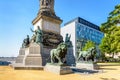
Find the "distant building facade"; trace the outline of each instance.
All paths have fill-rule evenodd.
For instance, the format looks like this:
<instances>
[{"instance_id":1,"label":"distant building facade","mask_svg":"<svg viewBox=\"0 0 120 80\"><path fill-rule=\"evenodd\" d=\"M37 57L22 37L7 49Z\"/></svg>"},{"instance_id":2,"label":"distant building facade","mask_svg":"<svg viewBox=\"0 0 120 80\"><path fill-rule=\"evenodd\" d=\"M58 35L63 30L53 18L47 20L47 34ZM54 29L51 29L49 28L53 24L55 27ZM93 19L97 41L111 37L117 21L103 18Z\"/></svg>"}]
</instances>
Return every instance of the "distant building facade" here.
<instances>
[{"instance_id":1,"label":"distant building facade","mask_svg":"<svg viewBox=\"0 0 120 80\"><path fill-rule=\"evenodd\" d=\"M101 39L102 39L104 35L100 30L99 26L96 25L86 20L79 17L78 17L74 19L65 24L64 27L61 28L61 33L63 37L63 39L65 39L65 35L68 33L69 34L71 34L71 39L73 46L74 54L76 57L78 49L82 49L82 48L88 40L92 41L96 43L96 46L100 44L101 43Z\"/></svg>"}]
</instances>

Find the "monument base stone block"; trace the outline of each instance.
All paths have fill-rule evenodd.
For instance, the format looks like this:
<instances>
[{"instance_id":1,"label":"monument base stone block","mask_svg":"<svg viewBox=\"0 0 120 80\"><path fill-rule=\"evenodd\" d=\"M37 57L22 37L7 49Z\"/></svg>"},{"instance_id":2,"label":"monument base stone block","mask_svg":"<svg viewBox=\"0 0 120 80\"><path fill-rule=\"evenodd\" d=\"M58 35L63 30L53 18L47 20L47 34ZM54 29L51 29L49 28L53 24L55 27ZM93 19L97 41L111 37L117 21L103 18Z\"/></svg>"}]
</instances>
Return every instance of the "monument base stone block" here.
<instances>
[{"instance_id":1,"label":"monument base stone block","mask_svg":"<svg viewBox=\"0 0 120 80\"><path fill-rule=\"evenodd\" d=\"M43 48L42 44L31 43L28 49L28 51L26 51L26 54L28 54L25 59L25 65L32 66L40 66L41 64L41 67L43 63L42 62L42 48Z\"/></svg>"},{"instance_id":2,"label":"monument base stone block","mask_svg":"<svg viewBox=\"0 0 120 80\"><path fill-rule=\"evenodd\" d=\"M16 59L16 63L23 63L24 55L19 55Z\"/></svg>"},{"instance_id":3,"label":"monument base stone block","mask_svg":"<svg viewBox=\"0 0 120 80\"><path fill-rule=\"evenodd\" d=\"M42 65L42 57L39 55L28 55L25 60L25 65Z\"/></svg>"},{"instance_id":4,"label":"monument base stone block","mask_svg":"<svg viewBox=\"0 0 120 80\"><path fill-rule=\"evenodd\" d=\"M16 63L20 63L23 64L23 62L25 55L25 48L20 48L18 57L16 59Z\"/></svg>"},{"instance_id":5,"label":"monument base stone block","mask_svg":"<svg viewBox=\"0 0 120 80\"><path fill-rule=\"evenodd\" d=\"M28 48L20 49L20 51L19 55L16 60L16 62L17 63L13 64L14 69L19 69L17 70L24 69L30 70L28 69L38 70L43 69L43 65L45 65L45 60L44 55L42 49L43 51L43 45L41 44L31 43L29 47Z\"/></svg>"},{"instance_id":6,"label":"monument base stone block","mask_svg":"<svg viewBox=\"0 0 120 80\"><path fill-rule=\"evenodd\" d=\"M90 62L79 62L77 63L76 64L76 68L89 70L97 70L98 69L98 65L96 63Z\"/></svg>"},{"instance_id":7,"label":"monument base stone block","mask_svg":"<svg viewBox=\"0 0 120 80\"><path fill-rule=\"evenodd\" d=\"M42 70L45 69L41 66L20 66L20 65L13 68L16 70Z\"/></svg>"},{"instance_id":8,"label":"monument base stone block","mask_svg":"<svg viewBox=\"0 0 120 80\"><path fill-rule=\"evenodd\" d=\"M57 65L53 65L49 63L48 62L44 68L44 70L50 72L55 73L60 75L73 73L70 67L68 66L63 66Z\"/></svg>"}]
</instances>

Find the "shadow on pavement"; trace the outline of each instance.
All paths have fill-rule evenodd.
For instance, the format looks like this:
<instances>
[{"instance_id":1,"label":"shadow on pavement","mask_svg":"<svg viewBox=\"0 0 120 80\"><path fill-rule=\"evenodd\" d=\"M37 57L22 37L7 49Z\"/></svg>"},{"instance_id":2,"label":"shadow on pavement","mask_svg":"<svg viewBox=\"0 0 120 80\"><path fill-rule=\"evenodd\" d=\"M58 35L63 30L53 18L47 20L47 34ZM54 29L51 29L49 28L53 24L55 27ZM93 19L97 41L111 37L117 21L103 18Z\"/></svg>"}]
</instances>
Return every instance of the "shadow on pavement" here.
<instances>
[{"instance_id":1,"label":"shadow on pavement","mask_svg":"<svg viewBox=\"0 0 120 80\"><path fill-rule=\"evenodd\" d=\"M82 69L72 68L73 72L76 73L85 74L89 74L98 73L100 71L96 70L88 70Z\"/></svg>"}]
</instances>

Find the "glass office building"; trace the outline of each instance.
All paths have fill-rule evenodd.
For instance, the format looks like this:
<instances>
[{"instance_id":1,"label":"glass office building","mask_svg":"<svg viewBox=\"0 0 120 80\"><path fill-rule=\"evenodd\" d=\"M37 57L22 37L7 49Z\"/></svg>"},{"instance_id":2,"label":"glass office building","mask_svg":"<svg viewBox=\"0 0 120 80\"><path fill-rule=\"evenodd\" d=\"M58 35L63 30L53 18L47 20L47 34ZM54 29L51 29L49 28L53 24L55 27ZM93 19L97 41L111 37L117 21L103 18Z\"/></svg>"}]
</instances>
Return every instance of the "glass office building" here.
<instances>
[{"instance_id":1,"label":"glass office building","mask_svg":"<svg viewBox=\"0 0 120 80\"><path fill-rule=\"evenodd\" d=\"M96 25L86 20L79 17L78 17L74 19L65 24L64 27L61 28L61 33L64 39L65 39L65 35L66 33L71 34L71 40L73 44L74 55L76 55L78 49L82 49L82 48L88 40L95 42L97 47L99 47L97 46L101 43L101 39L102 39L104 35L100 30L99 26Z\"/></svg>"}]
</instances>

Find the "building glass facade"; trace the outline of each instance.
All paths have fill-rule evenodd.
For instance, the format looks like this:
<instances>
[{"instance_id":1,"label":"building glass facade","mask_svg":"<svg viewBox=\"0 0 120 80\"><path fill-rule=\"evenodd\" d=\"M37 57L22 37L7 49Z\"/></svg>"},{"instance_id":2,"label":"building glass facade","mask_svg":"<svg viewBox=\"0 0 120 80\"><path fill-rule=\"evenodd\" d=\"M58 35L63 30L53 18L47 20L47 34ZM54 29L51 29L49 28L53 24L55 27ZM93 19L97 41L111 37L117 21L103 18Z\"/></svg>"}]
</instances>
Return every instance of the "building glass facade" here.
<instances>
[{"instance_id":1,"label":"building glass facade","mask_svg":"<svg viewBox=\"0 0 120 80\"><path fill-rule=\"evenodd\" d=\"M104 34L100 31L100 27L86 20L79 17L76 18L68 22L63 26L65 27L62 27L61 32L61 33L64 39L65 37L65 35L66 33L71 34L71 40L73 44L74 55L76 56L79 54L77 53L79 49L82 49L86 42L90 40L90 41L95 42L97 48L98 46L101 42L101 40L104 36Z\"/></svg>"},{"instance_id":2,"label":"building glass facade","mask_svg":"<svg viewBox=\"0 0 120 80\"><path fill-rule=\"evenodd\" d=\"M77 49L75 50L82 49L83 45L84 46L87 41L90 41L95 42L97 48L98 46L101 42L101 38L102 39L104 35L100 30L99 26L98 26L94 24L79 17L75 19L78 20L76 22L76 26L75 24L76 28L76 41L77 39L76 43L76 47Z\"/></svg>"},{"instance_id":3,"label":"building glass facade","mask_svg":"<svg viewBox=\"0 0 120 80\"><path fill-rule=\"evenodd\" d=\"M88 40L95 42L96 44L100 44L101 42L102 37L103 39L104 34L101 32L95 29L81 24L77 24L76 33L76 35L77 39L81 39Z\"/></svg>"}]
</instances>

